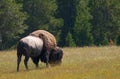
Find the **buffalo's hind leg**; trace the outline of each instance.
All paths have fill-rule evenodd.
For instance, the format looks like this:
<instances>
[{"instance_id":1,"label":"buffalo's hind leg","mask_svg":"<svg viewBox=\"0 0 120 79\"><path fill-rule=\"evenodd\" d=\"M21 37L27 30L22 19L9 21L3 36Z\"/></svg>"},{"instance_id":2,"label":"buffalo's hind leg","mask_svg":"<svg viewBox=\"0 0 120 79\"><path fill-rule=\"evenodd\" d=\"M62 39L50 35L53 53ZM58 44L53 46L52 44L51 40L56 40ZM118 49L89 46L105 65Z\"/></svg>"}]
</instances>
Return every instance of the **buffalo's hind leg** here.
<instances>
[{"instance_id":1,"label":"buffalo's hind leg","mask_svg":"<svg viewBox=\"0 0 120 79\"><path fill-rule=\"evenodd\" d=\"M25 66L28 71L28 63L27 65L29 58L29 56L25 56L24 63Z\"/></svg>"},{"instance_id":2,"label":"buffalo's hind leg","mask_svg":"<svg viewBox=\"0 0 120 79\"><path fill-rule=\"evenodd\" d=\"M21 61L22 54L17 54L17 71L19 71L19 65Z\"/></svg>"},{"instance_id":3,"label":"buffalo's hind leg","mask_svg":"<svg viewBox=\"0 0 120 79\"><path fill-rule=\"evenodd\" d=\"M38 68L39 58L40 57L36 57L32 58L33 63L37 66L35 67Z\"/></svg>"}]
</instances>

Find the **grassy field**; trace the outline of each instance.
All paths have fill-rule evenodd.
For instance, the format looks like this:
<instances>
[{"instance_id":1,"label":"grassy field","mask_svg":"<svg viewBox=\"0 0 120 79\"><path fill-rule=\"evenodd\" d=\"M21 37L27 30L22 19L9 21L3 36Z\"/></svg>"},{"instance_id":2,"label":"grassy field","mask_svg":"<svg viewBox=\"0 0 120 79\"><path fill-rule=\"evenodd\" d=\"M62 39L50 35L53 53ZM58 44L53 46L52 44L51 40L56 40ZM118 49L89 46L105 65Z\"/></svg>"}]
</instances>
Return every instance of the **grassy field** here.
<instances>
[{"instance_id":1,"label":"grassy field","mask_svg":"<svg viewBox=\"0 0 120 79\"><path fill-rule=\"evenodd\" d=\"M37 70L32 62L30 58L28 65L29 67L29 69L28 71L26 71L23 63L24 56L20 65L20 71L18 72L16 72L16 51L1 51L0 54L0 79L120 79L120 47L113 46L111 47L93 47L75 48L63 48L64 52L63 63L59 66L52 67L48 68L45 67L45 64L40 62L39 64L40 66Z\"/></svg>"}]
</instances>

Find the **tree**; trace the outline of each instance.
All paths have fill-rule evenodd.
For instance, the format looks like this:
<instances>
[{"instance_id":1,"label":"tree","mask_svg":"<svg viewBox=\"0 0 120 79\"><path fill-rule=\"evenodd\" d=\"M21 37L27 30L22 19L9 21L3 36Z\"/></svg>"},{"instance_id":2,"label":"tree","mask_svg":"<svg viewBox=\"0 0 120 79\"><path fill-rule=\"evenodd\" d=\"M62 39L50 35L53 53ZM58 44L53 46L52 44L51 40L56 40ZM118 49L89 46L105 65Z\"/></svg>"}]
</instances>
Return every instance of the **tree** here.
<instances>
[{"instance_id":1,"label":"tree","mask_svg":"<svg viewBox=\"0 0 120 79\"><path fill-rule=\"evenodd\" d=\"M62 18L64 21L64 25L63 25L61 30L62 30L60 37L59 45L60 44L62 46L66 46L66 42L65 44L66 41L66 38L69 31L72 35L73 34L73 30L75 17L75 11L76 13L75 9L76 11L75 6L75 4L76 0L57 0L58 9L57 10L57 16L58 18Z\"/></svg>"},{"instance_id":2,"label":"tree","mask_svg":"<svg viewBox=\"0 0 120 79\"><path fill-rule=\"evenodd\" d=\"M118 43L116 44L120 46L120 35L119 35L116 42Z\"/></svg>"},{"instance_id":3,"label":"tree","mask_svg":"<svg viewBox=\"0 0 120 79\"><path fill-rule=\"evenodd\" d=\"M89 46L93 44L93 38L91 33L91 29L92 27L90 23L91 16L89 11L90 11L89 7L88 6L88 1L90 0L77 0L76 9L76 17L74 29L74 34L75 38L74 36L77 46Z\"/></svg>"},{"instance_id":4,"label":"tree","mask_svg":"<svg viewBox=\"0 0 120 79\"><path fill-rule=\"evenodd\" d=\"M29 26L27 31L26 34L28 34L33 31L35 30L42 29L46 30L50 32L55 35L55 38L56 36L58 40L60 38L58 38L61 32L61 30L60 32L61 26L63 23L62 19L58 18L55 17L55 13L57 9L57 7L56 0L16 0L19 2L23 3L23 11L27 12L27 13L29 16L25 23Z\"/></svg>"},{"instance_id":5,"label":"tree","mask_svg":"<svg viewBox=\"0 0 120 79\"><path fill-rule=\"evenodd\" d=\"M71 47L75 47L76 45L72 37L72 35L69 31L66 38L66 46Z\"/></svg>"},{"instance_id":6,"label":"tree","mask_svg":"<svg viewBox=\"0 0 120 79\"><path fill-rule=\"evenodd\" d=\"M93 18L91 21L93 27L92 29L92 33L94 37L94 43L97 45L101 44L103 45L107 45L108 43L104 43L104 40L107 40L109 42L110 38L111 39L115 42L117 37L118 37L120 26L120 17L119 17L120 15L120 11L119 6L120 8L119 0L90 0L91 16L92 14Z\"/></svg>"},{"instance_id":7,"label":"tree","mask_svg":"<svg viewBox=\"0 0 120 79\"><path fill-rule=\"evenodd\" d=\"M1 24L0 28L0 32L2 44L0 47L1 49L10 47L12 45L17 42L14 41L19 38L18 34L22 34L27 27L24 23L24 21L26 18L26 17L25 13L24 13L20 11L22 6L19 4L15 4L17 3L13 0L0 0L0 26Z\"/></svg>"}]
</instances>

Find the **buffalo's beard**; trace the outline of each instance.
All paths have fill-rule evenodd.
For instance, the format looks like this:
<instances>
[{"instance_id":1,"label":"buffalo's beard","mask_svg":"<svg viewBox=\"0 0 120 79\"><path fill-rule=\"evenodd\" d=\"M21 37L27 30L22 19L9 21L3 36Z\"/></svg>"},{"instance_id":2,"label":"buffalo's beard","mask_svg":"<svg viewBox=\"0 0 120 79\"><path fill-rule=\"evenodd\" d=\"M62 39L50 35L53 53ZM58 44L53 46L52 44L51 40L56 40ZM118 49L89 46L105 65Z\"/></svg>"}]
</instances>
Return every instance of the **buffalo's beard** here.
<instances>
[{"instance_id":1,"label":"buffalo's beard","mask_svg":"<svg viewBox=\"0 0 120 79\"><path fill-rule=\"evenodd\" d=\"M51 52L49 58L49 63L52 64L58 64L58 65L62 63L63 52L60 48L60 50L54 51Z\"/></svg>"}]
</instances>

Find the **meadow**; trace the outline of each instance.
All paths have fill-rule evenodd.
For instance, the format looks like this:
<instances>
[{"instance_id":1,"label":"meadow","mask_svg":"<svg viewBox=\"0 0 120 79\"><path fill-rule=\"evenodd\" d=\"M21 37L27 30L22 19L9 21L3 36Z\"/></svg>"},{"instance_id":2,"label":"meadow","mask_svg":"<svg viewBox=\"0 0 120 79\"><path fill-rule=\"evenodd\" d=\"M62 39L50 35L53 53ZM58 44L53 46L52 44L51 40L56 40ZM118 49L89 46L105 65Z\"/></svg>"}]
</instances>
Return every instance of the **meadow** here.
<instances>
[{"instance_id":1,"label":"meadow","mask_svg":"<svg viewBox=\"0 0 120 79\"><path fill-rule=\"evenodd\" d=\"M34 64L32 63L31 58L28 63L29 69L30 70L26 70L23 63L24 57L22 59L20 66L20 70L18 73L16 70L16 65L17 59L16 54L16 50L4 51L0 51L0 79L120 79L120 47L114 46L109 46L105 47L86 47L80 48L82 47L72 48L63 48L64 53L63 60L62 64L60 66L56 66L48 68L45 67L45 64L40 62L39 65L39 67L40 68L36 69Z\"/></svg>"}]
</instances>

